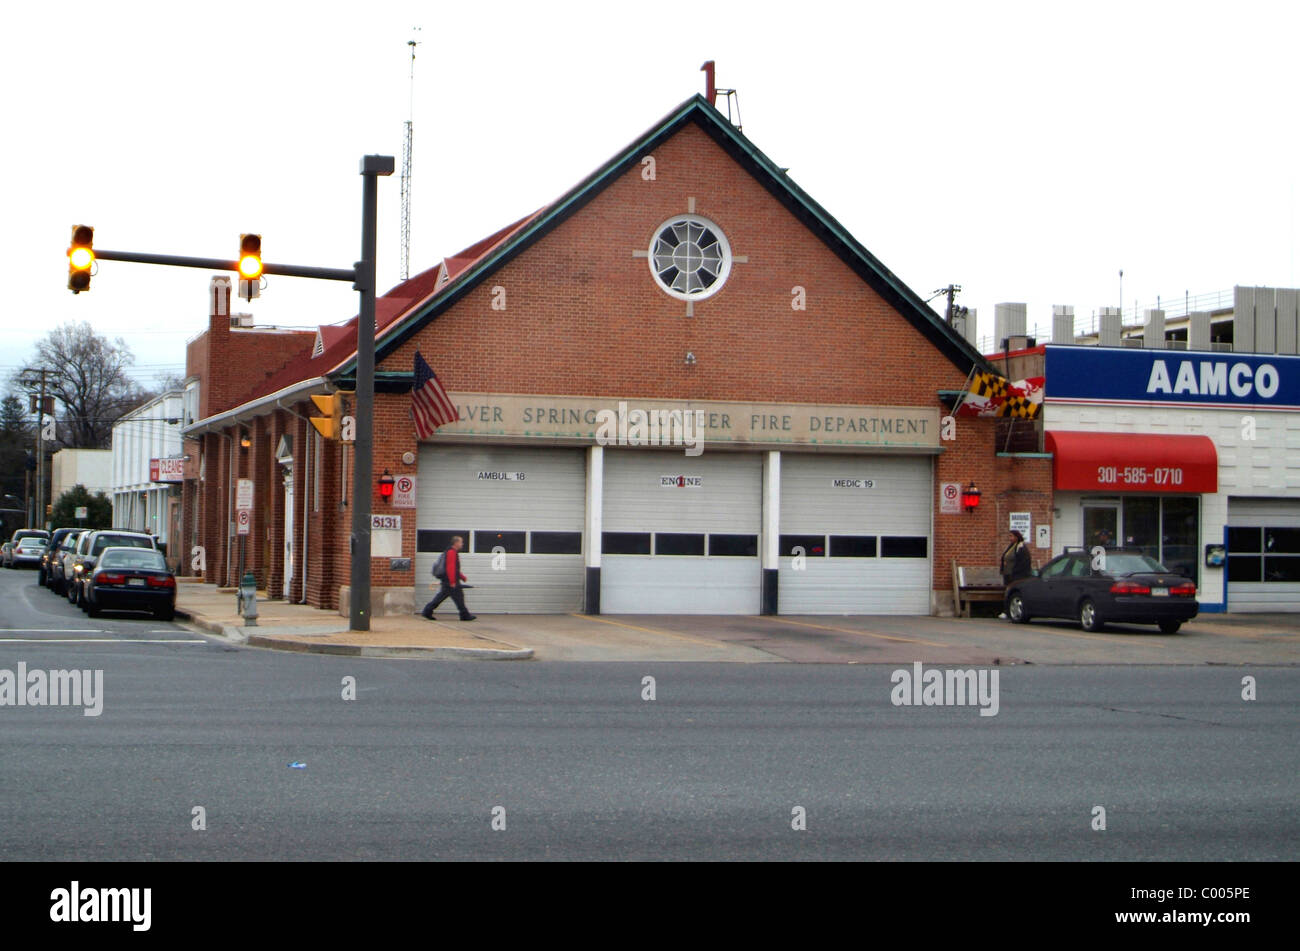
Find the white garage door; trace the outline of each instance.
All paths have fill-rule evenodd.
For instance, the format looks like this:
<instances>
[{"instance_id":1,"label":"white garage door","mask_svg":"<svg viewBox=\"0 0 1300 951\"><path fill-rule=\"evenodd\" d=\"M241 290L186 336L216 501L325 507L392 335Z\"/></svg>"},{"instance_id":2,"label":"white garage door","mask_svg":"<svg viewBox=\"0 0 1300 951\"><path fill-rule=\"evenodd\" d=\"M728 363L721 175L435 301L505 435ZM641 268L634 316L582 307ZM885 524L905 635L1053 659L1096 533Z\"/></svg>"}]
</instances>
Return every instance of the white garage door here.
<instances>
[{"instance_id":1,"label":"white garage door","mask_svg":"<svg viewBox=\"0 0 1300 951\"><path fill-rule=\"evenodd\" d=\"M1230 498L1228 508L1228 610L1235 612L1300 612L1300 499L1250 499Z\"/></svg>"},{"instance_id":2,"label":"white garage door","mask_svg":"<svg viewBox=\"0 0 1300 951\"><path fill-rule=\"evenodd\" d=\"M436 588L430 589L432 566L454 533L464 536L463 570L473 588L466 592L467 606L475 613L561 613L583 610L584 572L581 544L585 509L585 455L582 450L421 446L419 467L416 607L421 607Z\"/></svg>"},{"instance_id":3,"label":"white garage door","mask_svg":"<svg viewBox=\"0 0 1300 951\"><path fill-rule=\"evenodd\" d=\"M707 454L689 458L680 451L606 450L604 454L604 489L601 602L601 613L758 614L761 608L761 574L758 550L761 502L761 457L753 454Z\"/></svg>"},{"instance_id":4,"label":"white garage door","mask_svg":"<svg viewBox=\"0 0 1300 951\"><path fill-rule=\"evenodd\" d=\"M931 594L931 463L929 457L783 454L781 459L780 562L778 581L778 605L780 614L929 614ZM793 556L796 545L806 553L800 560Z\"/></svg>"}]
</instances>

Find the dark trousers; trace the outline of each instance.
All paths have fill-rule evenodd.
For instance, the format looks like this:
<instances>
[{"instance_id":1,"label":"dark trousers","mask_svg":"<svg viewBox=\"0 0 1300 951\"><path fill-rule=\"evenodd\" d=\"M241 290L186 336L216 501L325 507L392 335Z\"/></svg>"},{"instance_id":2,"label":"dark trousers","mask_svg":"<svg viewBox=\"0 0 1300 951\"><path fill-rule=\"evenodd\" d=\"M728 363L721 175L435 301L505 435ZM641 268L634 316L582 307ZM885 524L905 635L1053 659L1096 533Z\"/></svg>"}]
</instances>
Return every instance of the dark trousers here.
<instances>
[{"instance_id":1,"label":"dark trousers","mask_svg":"<svg viewBox=\"0 0 1300 951\"><path fill-rule=\"evenodd\" d=\"M464 596L462 588L458 585L454 587L442 580L439 592L422 610L422 616L430 620L433 613L444 600L450 597L458 608L460 617L465 619L470 613L464 604Z\"/></svg>"}]
</instances>

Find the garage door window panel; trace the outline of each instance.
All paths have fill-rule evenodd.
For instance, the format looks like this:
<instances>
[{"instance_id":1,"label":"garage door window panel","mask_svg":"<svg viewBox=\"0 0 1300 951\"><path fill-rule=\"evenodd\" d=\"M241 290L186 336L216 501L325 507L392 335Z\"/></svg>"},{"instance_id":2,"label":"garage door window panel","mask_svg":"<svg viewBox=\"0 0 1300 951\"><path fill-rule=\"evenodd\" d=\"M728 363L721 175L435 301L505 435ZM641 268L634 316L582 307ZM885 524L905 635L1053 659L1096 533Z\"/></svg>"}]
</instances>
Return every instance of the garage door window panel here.
<instances>
[{"instance_id":1,"label":"garage door window panel","mask_svg":"<svg viewBox=\"0 0 1300 951\"><path fill-rule=\"evenodd\" d=\"M560 554L577 555L582 553L582 532L549 532L533 531L531 535L531 546L530 550L532 554Z\"/></svg>"},{"instance_id":2,"label":"garage door window panel","mask_svg":"<svg viewBox=\"0 0 1300 951\"><path fill-rule=\"evenodd\" d=\"M756 557L758 552L758 539L756 534L710 534L708 538L708 554L712 557Z\"/></svg>"},{"instance_id":3,"label":"garage door window panel","mask_svg":"<svg viewBox=\"0 0 1300 951\"><path fill-rule=\"evenodd\" d=\"M666 555L681 556L703 556L705 552L705 535L701 533L655 533L654 544L654 554L662 556Z\"/></svg>"},{"instance_id":4,"label":"garage door window panel","mask_svg":"<svg viewBox=\"0 0 1300 951\"><path fill-rule=\"evenodd\" d=\"M928 538L921 536L882 536L881 541L881 557L888 558L916 558L923 559L928 556Z\"/></svg>"},{"instance_id":5,"label":"garage door window panel","mask_svg":"<svg viewBox=\"0 0 1300 951\"><path fill-rule=\"evenodd\" d=\"M780 556L785 557L793 557L801 553L793 551L797 547L801 548L804 555L808 556L823 557L827 555L826 537L822 535L780 535Z\"/></svg>"},{"instance_id":6,"label":"garage door window panel","mask_svg":"<svg viewBox=\"0 0 1300 951\"><path fill-rule=\"evenodd\" d=\"M602 553L610 555L651 555L651 534L647 532L643 533L625 532L604 532L602 536Z\"/></svg>"},{"instance_id":7,"label":"garage door window panel","mask_svg":"<svg viewBox=\"0 0 1300 951\"><path fill-rule=\"evenodd\" d=\"M467 539L471 536L469 529L460 529L452 530L438 529L422 530L417 530L417 552L442 552L451 547L453 536L459 536L463 539Z\"/></svg>"},{"instance_id":8,"label":"garage door window panel","mask_svg":"<svg viewBox=\"0 0 1300 951\"><path fill-rule=\"evenodd\" d=\"M491 554L496 548L501 547L507 553L515 553L522 554L526 552L526 532L520 531L485 531L475 530L474 535L473 552Z\"/></svg>"},{"instance_id":9,"label":"garage door window panel","mask_svg":"<svg viewBox=\"0 0 1300 951\"><path fill-rule=\"evenodd\" d=\"M863 536L831 535L830 540L830 556L834 558L875 558L877 554L877 536Z\"/></svg>"}]
</instances>

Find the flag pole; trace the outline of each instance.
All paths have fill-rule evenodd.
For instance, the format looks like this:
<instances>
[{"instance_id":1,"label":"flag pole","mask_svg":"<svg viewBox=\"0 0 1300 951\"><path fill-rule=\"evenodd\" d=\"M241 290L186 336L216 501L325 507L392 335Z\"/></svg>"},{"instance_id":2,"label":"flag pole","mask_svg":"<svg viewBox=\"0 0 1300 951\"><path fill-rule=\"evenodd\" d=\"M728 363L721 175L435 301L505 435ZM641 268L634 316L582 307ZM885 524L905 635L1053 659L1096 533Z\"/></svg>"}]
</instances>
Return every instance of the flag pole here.
<instances>
[{"instance_id":1,"label":"flag pole","mask_svg":"<svg viewBox=\"0 0 1300 951\"><path fill-rule=\"evenodd\" d=\"M966 396L970 391L970 384L976 369L976 366L973 362L962 389L962 395L954 404L950 411L949 415L955 418L961 405L963 405Z\"/></svg>"}]
</instances>

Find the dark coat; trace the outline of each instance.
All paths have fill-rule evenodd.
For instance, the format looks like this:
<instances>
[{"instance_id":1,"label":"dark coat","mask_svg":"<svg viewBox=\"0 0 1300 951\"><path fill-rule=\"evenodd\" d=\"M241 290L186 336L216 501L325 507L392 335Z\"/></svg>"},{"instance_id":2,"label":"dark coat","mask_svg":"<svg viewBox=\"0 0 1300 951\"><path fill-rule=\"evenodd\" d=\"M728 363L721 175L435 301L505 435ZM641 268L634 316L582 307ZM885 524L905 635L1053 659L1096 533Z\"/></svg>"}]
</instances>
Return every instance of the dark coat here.
<instances>
[{"instance_id":1,"label":"dark coat","mask_svg":"<svg viewBox=\"0 0 1300 951\"><path fill-rule=\"evenodd\" d=\"M1023 541L1012 542L1003 553L1001 569L1006 584L1032 575L1032 563L1030 554L1026 545Z\"/></svg>"}]
</instances>

